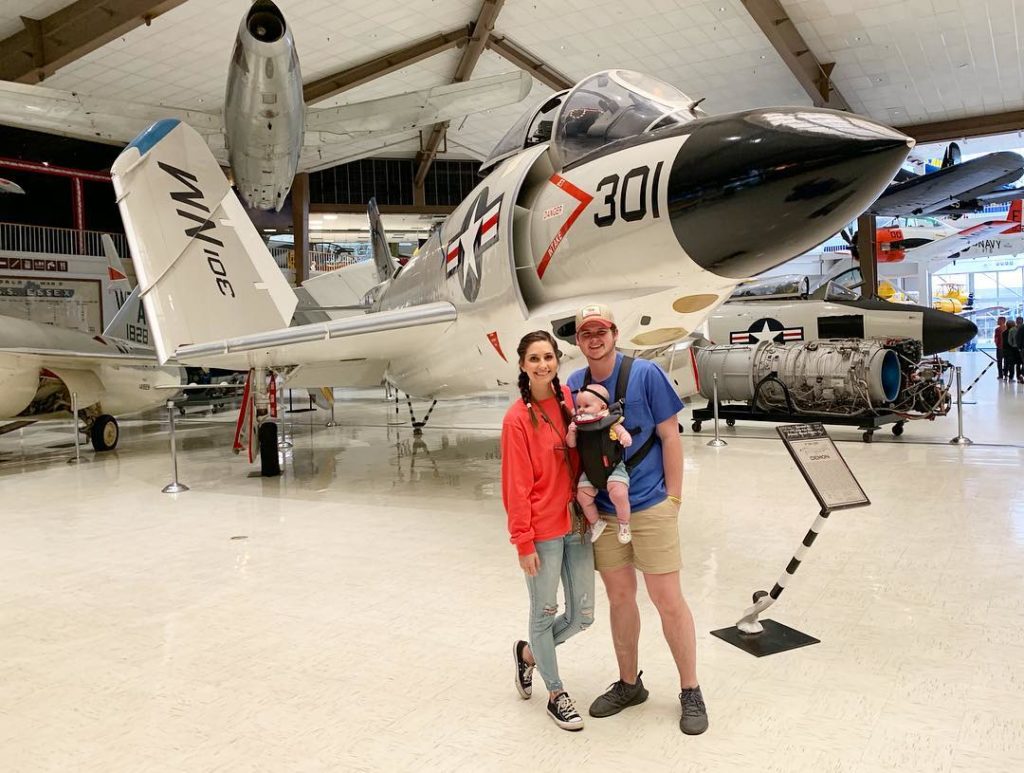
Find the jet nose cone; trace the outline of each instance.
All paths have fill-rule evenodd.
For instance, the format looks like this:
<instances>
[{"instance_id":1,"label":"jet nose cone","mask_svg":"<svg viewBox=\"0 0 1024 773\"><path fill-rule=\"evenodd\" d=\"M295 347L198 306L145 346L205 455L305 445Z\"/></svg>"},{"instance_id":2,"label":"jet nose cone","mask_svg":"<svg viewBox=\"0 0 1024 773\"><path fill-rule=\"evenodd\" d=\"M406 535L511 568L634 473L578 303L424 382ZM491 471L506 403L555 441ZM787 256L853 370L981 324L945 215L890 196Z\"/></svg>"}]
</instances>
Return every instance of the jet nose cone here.
<instances>
[{"instance_id":1,"label":"jet nose cone","mask_svg":"<svg viewBox=\"0 0 1024 773\"><path fill-rule=\"evenodd\" d=\"M971 320L958 315L929 308L925 308L922 324L922 340L924 355L930 355L940 353L958 348L973 339L978 333L977 326Z\"/></svg>"},{"instance_id":2,"label":"jet nose cone","mask_svg":"<svg viewBox=\"0 0 1024 773\"><path fill-rule=\"evenodd\" d=\"M670 174L668 198L673 229L681 246L697 264L718 275L731 278L749 278L807 251L843 228L867 208L890 182L914 144L912 139L890 128L860 116L817 108L785 108L747 111L697 121L687 126L689 136L680 148Z\"/></svg>"}]
</instances>

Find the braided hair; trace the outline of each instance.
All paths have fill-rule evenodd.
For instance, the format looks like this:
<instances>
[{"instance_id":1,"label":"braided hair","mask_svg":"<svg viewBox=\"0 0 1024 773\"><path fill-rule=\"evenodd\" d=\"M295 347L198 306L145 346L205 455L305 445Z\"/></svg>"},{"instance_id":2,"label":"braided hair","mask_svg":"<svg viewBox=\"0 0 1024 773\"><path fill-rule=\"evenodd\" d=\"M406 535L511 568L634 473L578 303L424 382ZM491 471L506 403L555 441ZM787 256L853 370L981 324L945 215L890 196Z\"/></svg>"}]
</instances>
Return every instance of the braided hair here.
<instances>
[{"instance_id":1,"label":"braided hair","mask_svg":"<svg viewBox=\"0 0 1024 773\"><path fill-rule=\"evenodd\" d=\"M533 344L539 342L549 343L557 359L560 363L561 353L555 339L550 333L540 330L526 334L520 341L517 348L520 369L518 383L521 398L528 409L533 426L537 427L537 419L533 410L529 376L522 369L528 348ZM559 378L557 372L551 383L554 395L557 399L566 427L571 422L571 413L565 404Z\"/></svg>"}]
</instances>

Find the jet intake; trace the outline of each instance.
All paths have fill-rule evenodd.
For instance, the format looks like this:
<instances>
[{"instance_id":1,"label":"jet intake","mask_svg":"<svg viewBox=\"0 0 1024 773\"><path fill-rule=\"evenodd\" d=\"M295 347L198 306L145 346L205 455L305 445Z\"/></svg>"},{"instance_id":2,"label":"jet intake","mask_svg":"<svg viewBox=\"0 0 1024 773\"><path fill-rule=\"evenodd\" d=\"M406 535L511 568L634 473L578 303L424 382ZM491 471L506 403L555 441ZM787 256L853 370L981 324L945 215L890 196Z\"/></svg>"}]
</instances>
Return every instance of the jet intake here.
<instances>
[{"instance_id":1,"label":"jet intake","mask_svg":"<svg viewBox=\"0 0 1024 773\"><path fill-rule=\"evenodd\" d=\"M264 43L273 43L279 40L285 35L286 25L283 15L276 5L268 0L257 0L250 9L245 26L254 39Z\"/></svg>"},{"instance_id":2,"label":"jet intake","mask_svg":"<svg viewBox=\"0 0 1024 773\"><path fill-rule=\"evenodd\" d=\"M864 211L894 177L914 141L891 128L862 117L825 109L801 108L753 110L690 122L679 132L688 134L673 163L668 188L668 205L675 237L689 256L700 266L720 276L737 279L754 276L779 265L822 242Z\"/></svg>"}]
</instances>

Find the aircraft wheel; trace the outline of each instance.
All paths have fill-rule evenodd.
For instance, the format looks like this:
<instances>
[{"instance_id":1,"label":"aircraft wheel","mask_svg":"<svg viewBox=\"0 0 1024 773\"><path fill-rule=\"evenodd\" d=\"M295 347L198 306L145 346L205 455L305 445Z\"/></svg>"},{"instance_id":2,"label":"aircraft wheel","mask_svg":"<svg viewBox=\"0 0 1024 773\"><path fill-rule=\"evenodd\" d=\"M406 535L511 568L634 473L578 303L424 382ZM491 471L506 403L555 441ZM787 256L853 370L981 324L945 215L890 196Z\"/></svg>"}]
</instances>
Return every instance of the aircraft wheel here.
<instances>
[{"instance_id":1,"label":"aircraft wheel","mask_svg":"<svg viewBox=\"0 0 1024 773\"><path fill-rule=\"evenodd\" d=\"M697 433L701 432L702 422L698 421L693 421L691 425L692 430Z\"/></svg>"},{"instance_id":2,"label":"aircraft wheel","mask_svg":"<svg viewBox=\"0 0 1024 773\"><path fill-rule=\"evenodd\" d=\"M93 423L89 431L91 443L95 451L100 452L112 450L116 447L119 439L119 427L115 418L109 415L100 415Z\"/></svg>"},{"instance_id":3,"label":"aircraft wheel","mask_svg":"<svg viewBox=\"0 0 1024 773\"><path fill-rule=\"evenodd\" d=\"M726 419L726 423L727 427L734 427L736 423L736 419Z\"/></svg>"},{"instance_id":4,"label":"aircraft wheel","mask_svg":"<svg viewBox=\"0 0 1024 773\"><path fill-rule=\"evenodd\" d=\"M863 442L868 443L873 442L873 431L865 431L862 436Z\"/></svg>"},{"instance_id":5,"label":"aircraft wheel","mask_svg":"<svg viewBox=\"0 0 1024 773\"><path fill-rule=\"evenodd\" d=\"M904 429L903 422L898 422L892 426L892 431L893 435L898 436L902 436Z\"/></svg>"},{"instance_id":6,"label":"aircraft wheel","mask_svg":"<svg viewBox=\"0 0 1024 773\"><path fill-rule=\"evenodd\" d=\"M276 423L268 421L261 425L258 432L261 469L261 476L266 477L280 476L281 472L278 454L278 427Z\"/></svg>"}]
</instances>

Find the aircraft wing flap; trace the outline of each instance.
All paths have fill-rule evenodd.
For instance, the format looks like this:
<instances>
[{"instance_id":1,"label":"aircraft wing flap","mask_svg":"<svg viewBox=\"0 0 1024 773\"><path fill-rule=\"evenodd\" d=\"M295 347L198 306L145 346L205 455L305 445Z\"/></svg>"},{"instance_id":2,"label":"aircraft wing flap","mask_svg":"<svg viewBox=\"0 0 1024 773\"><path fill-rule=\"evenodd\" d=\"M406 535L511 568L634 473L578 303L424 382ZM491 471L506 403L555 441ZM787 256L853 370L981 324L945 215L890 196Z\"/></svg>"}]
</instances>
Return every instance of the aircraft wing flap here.
<instances>
[{"instance_id":1,"label":"aircraft wing flap","mask_svg":"<svg viewBox=\"0 0 1024 773\"><path fill-rule=\"evenodd\" d=\"M175 352L178 362L192 362L243 369L255 364L263 366L282 366L355 358L386 360L415 352L428 340L435 340L445 326L456 319L457 311L451 303L439 302L285 328L202 344L181 346Z\"/></svg>"}]
</instances>

